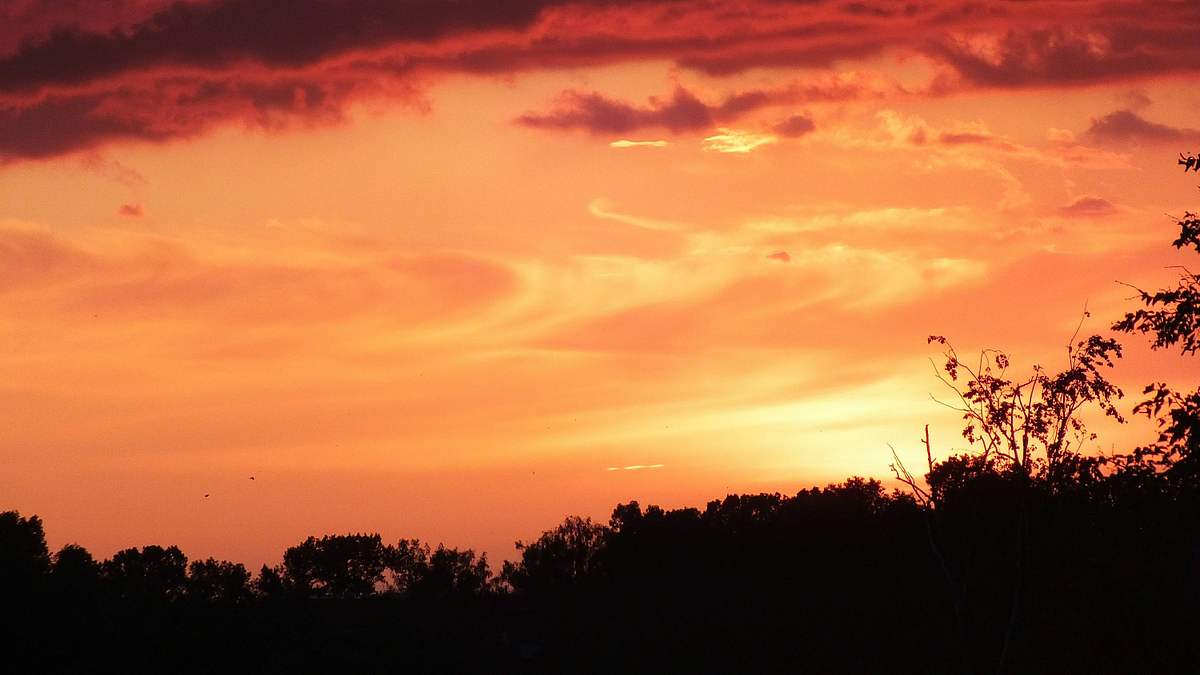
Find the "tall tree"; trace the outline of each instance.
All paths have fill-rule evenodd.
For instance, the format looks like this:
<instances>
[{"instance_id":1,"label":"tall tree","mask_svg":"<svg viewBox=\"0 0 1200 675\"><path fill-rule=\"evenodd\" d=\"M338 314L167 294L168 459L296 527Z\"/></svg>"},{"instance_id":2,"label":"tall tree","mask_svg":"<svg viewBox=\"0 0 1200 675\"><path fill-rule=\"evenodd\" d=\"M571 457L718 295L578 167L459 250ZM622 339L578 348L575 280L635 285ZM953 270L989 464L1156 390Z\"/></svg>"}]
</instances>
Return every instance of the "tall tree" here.
<instances>
[{"instance_id":1,"label":"tall tree","mask_svg":"<svg viewBox=\"0 0 1200 675\"><path fill-rule=\"evenodd\" d=\"M50 571L51 560L45 537L42 521L35 515L25 518L15 511L0 512L0 587L9 591L18 590L32 582L41 578Z\"/></svg>"}]
</instances>

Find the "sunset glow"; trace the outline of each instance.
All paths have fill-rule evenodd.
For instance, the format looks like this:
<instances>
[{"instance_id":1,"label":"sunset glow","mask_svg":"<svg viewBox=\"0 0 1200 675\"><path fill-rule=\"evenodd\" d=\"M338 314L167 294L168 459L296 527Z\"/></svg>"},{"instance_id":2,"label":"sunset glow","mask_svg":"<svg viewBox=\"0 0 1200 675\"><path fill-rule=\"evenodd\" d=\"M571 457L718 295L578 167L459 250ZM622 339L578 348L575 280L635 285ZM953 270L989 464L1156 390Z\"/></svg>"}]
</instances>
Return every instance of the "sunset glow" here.
<instances>
[{"instance_id":1,"label":"sunset glow","mask_svg":"<svg viewBox=\"0 0 1200 675\"><path fill-rule=\"evenodd\" d=\"M1128 283L1156 288L1176 277L1172 219L1196 203L1195 180L1178 176L1177 153L1200 149L1198 5L1182 2L883 2L515 1L309 2L279 13L251 0L15 2L0 2L0 489L3 507L42 516L52 547L76 541L102 557L127 546L158 542L257 566L311 533L372 531L468 546L499 559L570 512L604 520L618 501L687 505L730 492L788 491L856 475L889 477L890 444L916 458L925 423L943 456L965 446L955 414L938 405L928 334L948 335L963 353L1000 346L1020 365L1057 366L1086 306L1085 331L1103 332L1130 304ZM1152 379L1192 386L1200 370L1126 337L1127 355L1113 376L1130 393ZM1093 451L1147 436L1145 425L1101 426Z\"/></svg>"}]
</instances>

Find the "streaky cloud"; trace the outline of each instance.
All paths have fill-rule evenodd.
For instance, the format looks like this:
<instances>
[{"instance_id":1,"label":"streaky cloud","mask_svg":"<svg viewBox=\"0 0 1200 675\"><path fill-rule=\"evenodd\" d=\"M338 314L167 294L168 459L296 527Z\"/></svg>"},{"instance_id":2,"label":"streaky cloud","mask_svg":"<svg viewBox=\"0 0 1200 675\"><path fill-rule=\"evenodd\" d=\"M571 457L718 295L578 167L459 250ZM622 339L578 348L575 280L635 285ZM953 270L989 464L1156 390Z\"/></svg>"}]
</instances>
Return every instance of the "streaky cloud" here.
<instances>
[{"instance_id":1,"label":"streaky cloud","mask_svg":"<svg viewBox=\"0 0 1200 675\"><path fill-rule=\"evenodd\" d=\"M746 154L764 145L774 144L778 141L778 137L768 134L749 132L725 128L720 128L719 133L703 138L703 149L720 153Z\"/></svg>"},{"instance_id":2,"label":"streaky cloud","mask_svg":"<svg viewBox=\"0 0 1200 675\"><path fill-rule=\"evenodd\" d=\"M645 140L637 141L633 140L621 139L609 143L610 147L617 148L628 148L647 147L662 148L668 145L668 141L658 140Z\"/></svg>"}]
</instances>

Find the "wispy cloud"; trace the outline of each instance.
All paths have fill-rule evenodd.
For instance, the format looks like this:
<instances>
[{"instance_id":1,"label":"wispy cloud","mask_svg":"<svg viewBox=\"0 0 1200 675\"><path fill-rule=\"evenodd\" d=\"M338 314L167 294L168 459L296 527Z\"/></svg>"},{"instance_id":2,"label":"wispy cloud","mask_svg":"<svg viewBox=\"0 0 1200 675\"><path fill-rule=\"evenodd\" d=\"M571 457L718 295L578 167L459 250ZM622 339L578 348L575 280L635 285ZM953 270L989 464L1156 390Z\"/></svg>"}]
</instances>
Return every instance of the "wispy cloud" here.
<instances>
[{"instance_id":1,"label":"wispy cloud","mask_svg":"<svg viewBox=\"0 0 1200 675\"><path fill-rule=\"evenodd\" d=\"M1111 144L1146 143L1151 144L1163 144L1200 141L1200 129L1176 127L1151 121L1129 109L1116 111L1092 120L1084 135L1090 139L1100 143Z\"/></svg>"},{"instance_id":2,"label":"wispy cloud","mask_svg":"<svg viewBox=\"0 0 1200 675\"><path fill-rule=\"evenodd\" d=\"M610 147L619 148L630 148L645 147L662 148L668 145L668 141L658 140L641 140L637 141L633 140L622 139L610 142Z\"/></svg>"},{"instance_id":3,"label":"wispy cloud","mask_svg":"<svg viewBox=\"0 0 1200 675\"><path fill-rule=\"evenodd\" d=\"M1056 210L1060 215L1071 218L1092 218L1115 215L1120 210L1110 201L1101 197L1089 196L1081 196L1070 204L1060 207Z\"/></svg>"},{"instance_id":4,"label":"wispy cloud","mask_svg":"<svg viewBox=\"0 0 1200 675\"><path fill-rule=\"evenodd\" d=\"M703 146L705 150L721 153L737 153L741 154L748 153L762 146L773 144L778 141L778 137L768 134L721 128L718 133L704 138Z\"/></svg>"}]
</instances>

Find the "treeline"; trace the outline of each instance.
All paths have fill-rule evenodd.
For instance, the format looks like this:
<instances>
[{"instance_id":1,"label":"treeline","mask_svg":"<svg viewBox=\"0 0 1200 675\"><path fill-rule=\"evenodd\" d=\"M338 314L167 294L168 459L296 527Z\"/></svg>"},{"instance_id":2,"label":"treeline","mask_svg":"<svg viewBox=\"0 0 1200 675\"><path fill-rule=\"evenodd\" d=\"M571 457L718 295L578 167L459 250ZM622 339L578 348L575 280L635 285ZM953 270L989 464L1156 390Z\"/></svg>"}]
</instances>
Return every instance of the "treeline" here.
<instances>
[{"instance_id":1,"label":"treeline","mask_svg":"<svg viewBox=\"0 0 1200 675\"><path fill-rule=\"evenodd\" d=\"M607 525L573 517L520 548L520 558L493 575L483 555L404 540L388 545L376 534L313 537L285 551L282 565L251 576L241 564L188 558L176 547L127 549L100 563L77 545L49 554L38 518L0 514L0 563L7 662L18 672L535 672L548 673L729 672L995 672L1007 636L1006 671L1030 673L1099 672L1188 672L1200 658L1195 636L1200 624L1200 500L1193 484L1138 465L1097 472L1084 463L1074 475L1028 481L976 460L960 458L940 464L929 485L939 501L935 516L909 494L885 491L878 481L858 479L796 493L730 496L700 508L669 510L630 503L617 506ZM1015 584L1017 559L1025 560L1025 579ZM1012 516L1018 508L1030 515L1023 525Z\"/></svg>"}]
</instances>

